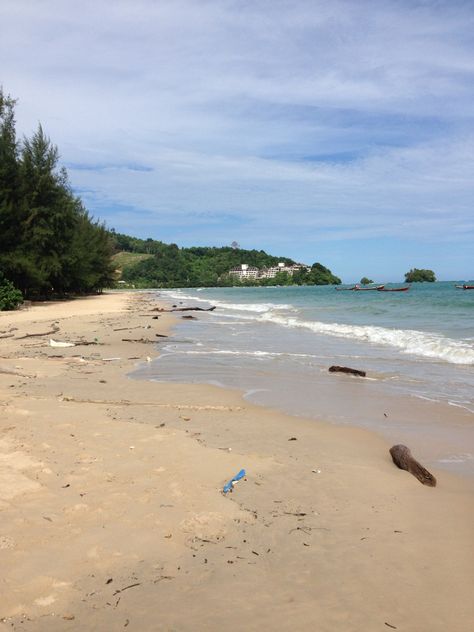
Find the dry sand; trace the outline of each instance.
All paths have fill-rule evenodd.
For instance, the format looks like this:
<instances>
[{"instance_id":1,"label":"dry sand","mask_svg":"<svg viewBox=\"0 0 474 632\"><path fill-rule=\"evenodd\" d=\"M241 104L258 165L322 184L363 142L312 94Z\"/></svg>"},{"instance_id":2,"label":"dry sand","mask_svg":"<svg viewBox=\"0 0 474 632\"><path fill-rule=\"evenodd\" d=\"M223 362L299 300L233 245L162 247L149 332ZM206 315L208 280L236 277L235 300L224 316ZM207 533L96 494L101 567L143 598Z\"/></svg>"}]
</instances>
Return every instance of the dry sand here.
<instances>
[{"instance_id":1,"label":"dry sand","mask_svg":"<svg viewBox=\"0 0 474 632\"><path fill-rule=\"evenodd\" d=\"M150 311L155 305L149 295L118 293L0 313L0 630L195 631L308 630L322 632L368 632L394 629L407 632L468 632L474 629L473 483L437 471L438 487L429 489L391 463L387 442L368 432L317 423L249 405L236 393L212 387L150 383L129 379L125 374L159 350L148 342L123 342L123 338L159 341L155 334L168 334L174 317ZM227 497L221 493L223 484L243 467L248 474ZM50 348L48 340L97 343L66 348Z\"/></svg>"}]
</instances>

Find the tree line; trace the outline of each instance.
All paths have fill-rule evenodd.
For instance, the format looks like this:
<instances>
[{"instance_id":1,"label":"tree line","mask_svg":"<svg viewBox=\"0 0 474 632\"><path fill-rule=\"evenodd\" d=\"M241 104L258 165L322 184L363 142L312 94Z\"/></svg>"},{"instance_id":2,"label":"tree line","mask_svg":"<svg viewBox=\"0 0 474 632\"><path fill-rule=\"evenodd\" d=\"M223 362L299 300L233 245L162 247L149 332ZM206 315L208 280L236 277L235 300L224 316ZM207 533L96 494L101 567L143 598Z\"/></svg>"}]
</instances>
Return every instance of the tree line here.
<instances>
[{"instance_id":1,"label":"tree line","mask_svg":"<svg viewBox=\"0 0 474 632\"><path fill-rule=\"evenodd\" d=\"M125 252L146 254L151 256L123 269L122 279L138 287L184 287L242 285L238 278L227 274L230 269L243 263L262 268L273 266L280 262L290 265L295 262L290 258L272 256L261 250L243 250L236 245L221 248L205 247L182 248L153 239L140 239L109 230L89 214L79 197L73 193L66 170L60 167L58 149L50 140L40 125L31 137L17 138L15 115L15 100L0 88L0 309L13 309L25 298L34 299L90 293L116 285L117 277L113 260L114 253ZM327 268L316 262L309 271L303 270L292 276L281 272L274 278L242 283L248 285L328 284L341 282Z\"/></svg>"},{"instance_id":2,"label":"tree line","mask_svg":"<svg viewBox=\"0 0 474 632\"><path fill-rule=\"evenodd\" d=\"M112 262L113 246L109 232L105 226L91 217L79 198L72 192L66 170L60 167L57 147L51 143L40 125L31 138L17 139L15 123L15 101L0 89L0 277L9 282L26 298L34 298L64 295L70 293L86 293L98 291L114 283Z\"/></svg>"},{"instance_id":3,"label":"tree line","mask_svg":"<svg viewBox=\"0 0 474 632\"><path fill-rule=\"evenodd\" d=\"M292 275L283 272L270 279L250 279L242 281L236 276L227 274L230 269L244 263L260 269L275 266L280 262L290 265L295 263L291 258L271 256L262 250L249 250L233 247L198 247L180 248L175 244L168 244L152 239L143 240L112 232L116 252L129 252L153 255L148 258L140 260L125 267L122 273L122 280L136 287L194 287L280 285L316 285L337 284L341 282L339 278L333 275L330 270L319 263L315 263L309 271L303 269Z\"/></svg>"}]
</instances>

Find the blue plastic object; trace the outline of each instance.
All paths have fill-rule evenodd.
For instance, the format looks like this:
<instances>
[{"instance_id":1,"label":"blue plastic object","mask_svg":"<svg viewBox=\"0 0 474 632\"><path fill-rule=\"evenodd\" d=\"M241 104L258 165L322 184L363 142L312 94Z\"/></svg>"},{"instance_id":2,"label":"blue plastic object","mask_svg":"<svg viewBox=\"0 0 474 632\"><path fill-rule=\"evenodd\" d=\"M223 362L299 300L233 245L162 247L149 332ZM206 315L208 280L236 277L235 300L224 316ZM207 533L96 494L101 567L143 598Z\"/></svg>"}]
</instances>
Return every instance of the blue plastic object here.
<instances>
[{"instance_id":1,"label":"blue plastic object","mask_svg":"<svg viewBox=\"0 0 474 632\"><path fill-rule=\"evenodd\" d=\"M242 479L246 474L245 470L241 469L223 488L223 493L227 493L232 490L233 486L234 483Z\"/></svg>"}]
</instances>

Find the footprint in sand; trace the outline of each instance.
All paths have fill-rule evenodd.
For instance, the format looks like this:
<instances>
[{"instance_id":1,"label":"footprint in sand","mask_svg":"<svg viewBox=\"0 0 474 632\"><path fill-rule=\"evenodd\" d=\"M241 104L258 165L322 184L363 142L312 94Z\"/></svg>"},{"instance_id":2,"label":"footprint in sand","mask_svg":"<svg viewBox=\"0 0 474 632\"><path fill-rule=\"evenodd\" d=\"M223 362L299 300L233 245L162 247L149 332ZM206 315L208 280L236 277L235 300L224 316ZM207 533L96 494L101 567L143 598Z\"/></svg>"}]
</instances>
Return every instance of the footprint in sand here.
<instances>
[{"instance_id":1,"label":"footprint in sand","mask_svg":"<svg viewBox=\"0 0 474 632\"><path fill-rule=\"evenodd\" d=\"M191 542L195 539L204 540L212 542L217 542L223 539L227 531L226 526L228 520L222 514L215 512L202 512L184 520L180 523L180 527L183 532L190 535L187 539L187 543Z\"/></svg>"},{"instance_id":2,"label":"footprint in sand","mask_svg":"<svg viewBox=\"0 0 474 632\"><path fill-rule=\"evenodd\" d=\"M16 544L16 543L13 538L9 537L11 536L0 535L0 550L5 549L11 549L15 548Z\"/></svg>"}]
</instances>

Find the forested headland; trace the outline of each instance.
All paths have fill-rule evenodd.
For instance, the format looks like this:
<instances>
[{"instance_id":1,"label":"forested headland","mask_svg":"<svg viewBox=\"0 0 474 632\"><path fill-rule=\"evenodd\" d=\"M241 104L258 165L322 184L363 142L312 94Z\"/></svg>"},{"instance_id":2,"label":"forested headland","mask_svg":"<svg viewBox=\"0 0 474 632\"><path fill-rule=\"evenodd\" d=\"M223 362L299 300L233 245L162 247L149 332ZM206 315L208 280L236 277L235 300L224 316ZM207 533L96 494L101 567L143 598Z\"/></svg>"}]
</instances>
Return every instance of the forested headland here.
<instances>
[{"instance_id":1,"label":"forested headland","mask_svg":"<svg viewBox=\"0 0 474 632\"><path fill-rule=\"evenodd\" d=\"M270 255L262 250L248 250L237 247L198 247L180 248L175 244L168 244L152 239L143 240L112 232L115 250L119 253L136 253L140 257L126 259L121 272L121 279L127 283L136 287L205 287L285 285L317 285L338 284L342 281L320 263L314 263L309 271L303 269L291 275L285 272L279 273L273 278L240 280L236 277L228 274L230 269L244 263L261 269L276 266L280 262L290 265L295 263L291 258Z\"/></svg>"},{"instance_id":2,"label":"forested headland","mask_svg":"<svg viewBox=\"0 0 474 632\"><path fill-rule=\"evenodd\" d=\"M136 287L178 287L252 285L320 285L341 283L340 279L320 263L313 264L309 270L303 269L292 275L282 272L271 278L242 281L227 273L230 269L244 263L261 269L275 266L280 262L290 265L296 263L287 257L272 256L261 250L247 250L236 247L197 247L183 248L152 239L141 239L118 233L93 218L73 191L65 168L60 166L58 149L50 140L40 125L30 138L17 139L15 119L15 101L0 88L0 309L13 309L24 299L40 299L90 293L117 286L118 281Z\"/></svg>"}]
</instances>

